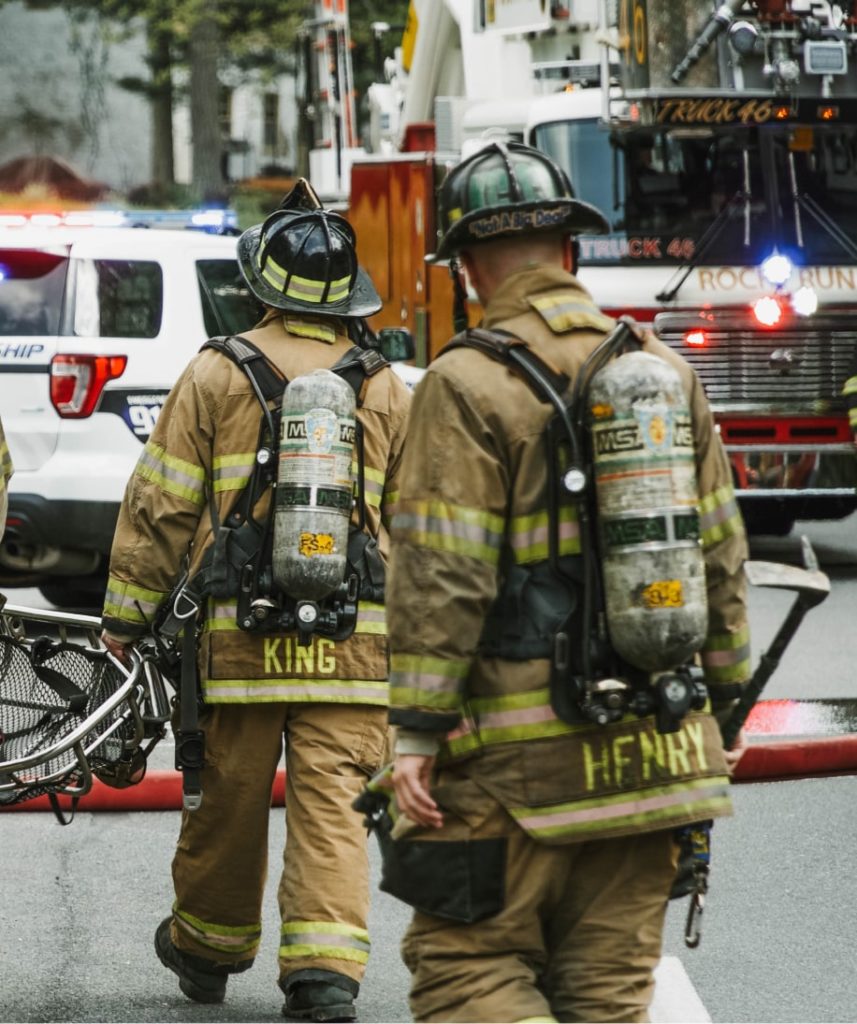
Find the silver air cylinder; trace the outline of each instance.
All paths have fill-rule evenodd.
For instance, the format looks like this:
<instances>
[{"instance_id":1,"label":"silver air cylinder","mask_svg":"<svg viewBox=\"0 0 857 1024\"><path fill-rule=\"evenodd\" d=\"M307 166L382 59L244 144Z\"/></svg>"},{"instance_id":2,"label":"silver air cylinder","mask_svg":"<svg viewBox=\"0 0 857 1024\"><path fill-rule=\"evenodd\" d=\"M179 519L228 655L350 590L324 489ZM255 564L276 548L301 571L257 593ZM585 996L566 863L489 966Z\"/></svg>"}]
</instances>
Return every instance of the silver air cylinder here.
<instances>
[{"instance_id":1,"label":"silver air cylinder","mask_svg":"<svg viewBox=\"0 0 857 1024\"><path fill-rule=\"evenodd\" d=\"M297 600L319 601L337 589L345 578L349 525L353 501L352 459L355 435L355 396L351 387L340 377L327 369L317 369L290 381L283 394L273 541L273 573L275 582L281 590Z\"/></svg>"},{"instance_id":2,"label":"silver air cylinder","mask_svg":"<svg viewBox=\"0 0 857 1024\"><path fill-rule=\"evenodd\" d=\"M645 352L631 352L613 360L593 376L589 392L589 410L606 610L611 644L620 656L636 667L649 672L667 671L684 663L702 646L707 630L707 594L699 531L698 498L690 411L677 371L660 358Z\"/></svg>"}]
</instances>

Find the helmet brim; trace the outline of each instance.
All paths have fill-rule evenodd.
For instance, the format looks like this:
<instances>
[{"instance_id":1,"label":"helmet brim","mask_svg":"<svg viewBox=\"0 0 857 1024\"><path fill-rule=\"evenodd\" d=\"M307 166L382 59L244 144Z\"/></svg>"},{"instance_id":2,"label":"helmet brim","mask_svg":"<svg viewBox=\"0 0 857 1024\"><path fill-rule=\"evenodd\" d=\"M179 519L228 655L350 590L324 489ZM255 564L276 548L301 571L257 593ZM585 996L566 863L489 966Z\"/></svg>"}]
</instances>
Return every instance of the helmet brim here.
<instances>
[{"instance_id":1,"label":"helmet brim","mask_svg":"<svg viewBox=\"0 0 857 1024\"><path fill-rule=\"evenodd\" d=\"M267 306L288 312L355 318L369 317L378 312L383 304L368 274L362 267L358 267L355 283L350 295L344 300L334 303L321 303L303 302L283 294L262 277L256 265L256 258L264 225L260 224L246 230L239 238L237 244L237 256L239 267L247 285L258 300Z\"/></svg>"},{"instance_id":2,"label":"helmet brim","mask_svg":"<svg viewBox=\"0 0 857 1024\"><path fill-rule=\"evenodd\" d=\"M578 235L597 235L609 233L611 229L608 221L597 207L581 200L566 197L561 199L533 201L513 207L482 208L472 211L453 224L442 238L435 253L425 258L428 263L447 262L456 252L478 244L502 238L520 237L549 231L558 233Z\"/></svg>"}]
</instances>

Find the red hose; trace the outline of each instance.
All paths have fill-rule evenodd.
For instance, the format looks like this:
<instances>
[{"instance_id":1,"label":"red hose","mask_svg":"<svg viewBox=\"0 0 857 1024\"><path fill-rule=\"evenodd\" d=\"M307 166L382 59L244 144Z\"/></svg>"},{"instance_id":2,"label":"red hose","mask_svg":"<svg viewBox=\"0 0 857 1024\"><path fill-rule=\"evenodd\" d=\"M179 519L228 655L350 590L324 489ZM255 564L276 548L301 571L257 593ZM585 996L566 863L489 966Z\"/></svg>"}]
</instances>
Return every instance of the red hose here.
<instances>
[{"instance_id":1,"label":"red hose","mask_svg":"<svg viewBox=\"0 0 857 1024\"><path fill-rule=\"evenodd\" d=\"M733 778L736 783L778 780L852 772L857 772L857 733L835 736L811 736L784 741L763 741L752 743L739 762ZM95 780L91 791L79 800L78 811L155 811L178 810L182 807L181 774L174 770L150 770L143 781L137 785L119 790ZM746 727L749 736L771 735L772 723L770 713L779 702L770 702L771 708L764 708L769 702L764 702L755 721L751 714ZM0 812L31 811L51 811L48 797L42 796L16 805L0 806ZM272 792L271 807L283 807L285 797L285 771L281 769L276 776ZM70 799L60 796L60 803L65 809L70 807Z\"/></svg>"}]
</instances>

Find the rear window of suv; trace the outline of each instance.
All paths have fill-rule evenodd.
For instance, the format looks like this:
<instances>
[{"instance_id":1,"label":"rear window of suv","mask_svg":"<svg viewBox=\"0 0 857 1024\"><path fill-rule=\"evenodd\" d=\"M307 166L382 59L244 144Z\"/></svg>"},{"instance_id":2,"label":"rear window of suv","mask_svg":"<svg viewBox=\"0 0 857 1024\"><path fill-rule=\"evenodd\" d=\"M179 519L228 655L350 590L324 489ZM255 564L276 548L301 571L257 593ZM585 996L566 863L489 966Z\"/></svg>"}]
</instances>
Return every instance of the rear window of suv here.
<instances>
[{"instance_id":1,"label":"rear window of suv","mask_svg":"<svg viewBox=\"0 0 857 1024\"><path fill-rule=\"evenodd\" d=\"M59 331L64 291L69 264L66 255L34 250L20 250L0 249L0 336L23 336L56 335Z\"/></svg>"},{"instance_id":2,"label":"rear window of suv","mask_svg":"<svg viewBox=\"0 0 857 1024\"><path fill-rule=\"evenodd\" d=\"M163 277L160 264L151 261L103 260L78 259L74 261L75 286L73 335L89 337L153 338L160 332L163 308Z\"/></svg>"}]
</instances>

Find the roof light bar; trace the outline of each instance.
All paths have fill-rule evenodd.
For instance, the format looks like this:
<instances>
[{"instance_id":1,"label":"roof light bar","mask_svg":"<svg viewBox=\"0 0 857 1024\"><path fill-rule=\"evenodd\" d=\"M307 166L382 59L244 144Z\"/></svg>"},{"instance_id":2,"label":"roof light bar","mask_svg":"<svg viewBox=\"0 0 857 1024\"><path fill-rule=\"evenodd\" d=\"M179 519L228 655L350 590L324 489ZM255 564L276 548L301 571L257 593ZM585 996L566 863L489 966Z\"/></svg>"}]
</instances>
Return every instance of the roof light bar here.
<instances>
[{"instance_id":1,"label":"roof light bar","mask_svg":"<svg viewBox=\"0 0 857 1024\"><path fill-rule=\"evenodd\" d=\"M0 212L0 228L20 228L29 226L48 227L126 227L192 229L217 234L237 234L239 230L237 216L234 210L218 208L169 211L163 210L83 210L50 212L38 211L31 212L19 211Z\"/></svg>"}]
</instances>

